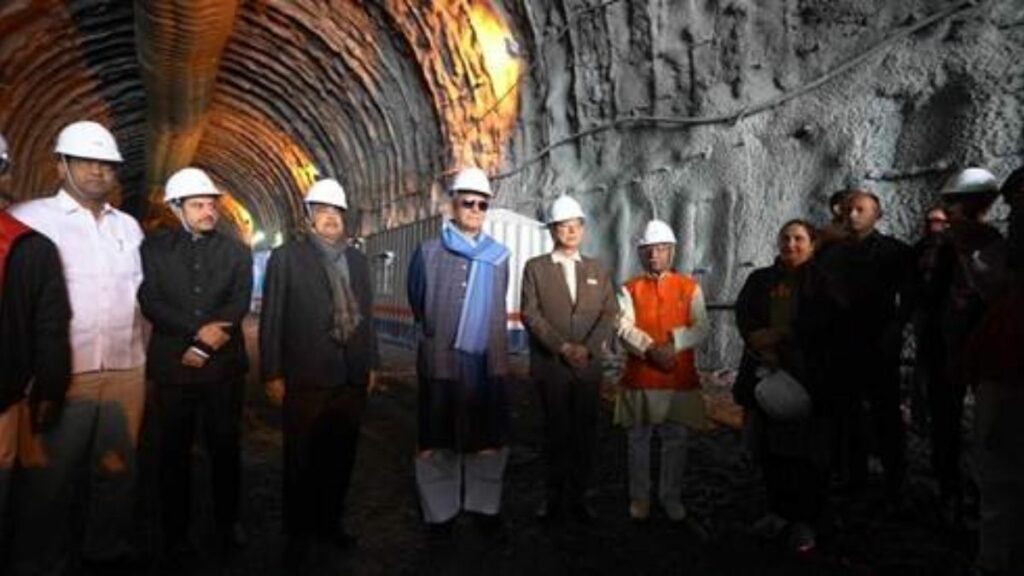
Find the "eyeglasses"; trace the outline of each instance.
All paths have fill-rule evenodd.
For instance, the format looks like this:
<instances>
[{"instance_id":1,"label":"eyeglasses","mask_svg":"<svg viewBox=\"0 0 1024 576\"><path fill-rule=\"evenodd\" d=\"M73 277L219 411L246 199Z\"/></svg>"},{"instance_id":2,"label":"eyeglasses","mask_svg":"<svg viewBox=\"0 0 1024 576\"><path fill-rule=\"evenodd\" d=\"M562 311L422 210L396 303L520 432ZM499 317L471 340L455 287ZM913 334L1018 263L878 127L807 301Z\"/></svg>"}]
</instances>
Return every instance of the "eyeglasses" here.
<instances>
[{"instance_id":1,"label":"eyeglasses","mask_svg":"<svg viewBox=\"0 0 1024 576\"><path fill-rule=\"evenodd\" d=\"M462 199L460 202L461 207L469 210L475 207L479 209L480 211L485 212L489 209L489 202L485 200Z\"/></svg>"}]
</instances>

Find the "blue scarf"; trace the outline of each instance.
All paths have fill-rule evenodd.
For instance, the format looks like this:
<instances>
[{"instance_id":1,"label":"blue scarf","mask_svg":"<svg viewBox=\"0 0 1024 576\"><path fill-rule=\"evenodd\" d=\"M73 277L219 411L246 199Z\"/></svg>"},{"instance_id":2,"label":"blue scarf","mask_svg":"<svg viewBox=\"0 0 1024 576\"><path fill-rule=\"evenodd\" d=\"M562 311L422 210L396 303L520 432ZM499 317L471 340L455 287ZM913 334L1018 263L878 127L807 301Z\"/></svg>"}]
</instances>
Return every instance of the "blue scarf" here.
<instances>
[{"instance_id":1,"label":"blue scarf","mask_svg":"<svg viewBox=\"0 0 1024 576\"><path fill-rule=\"evenodd\" d=\"M471 261L466 296L461 310L454 348L470 354L484 354L488 345L491 313L495 304L493 295L495 268L505 262L510 254L508 249L486 234L481 232L475 244L472 244L451 225L445 225L442 230L441 236L442 244L447 250Z\"/></svg>"}]
</instances>

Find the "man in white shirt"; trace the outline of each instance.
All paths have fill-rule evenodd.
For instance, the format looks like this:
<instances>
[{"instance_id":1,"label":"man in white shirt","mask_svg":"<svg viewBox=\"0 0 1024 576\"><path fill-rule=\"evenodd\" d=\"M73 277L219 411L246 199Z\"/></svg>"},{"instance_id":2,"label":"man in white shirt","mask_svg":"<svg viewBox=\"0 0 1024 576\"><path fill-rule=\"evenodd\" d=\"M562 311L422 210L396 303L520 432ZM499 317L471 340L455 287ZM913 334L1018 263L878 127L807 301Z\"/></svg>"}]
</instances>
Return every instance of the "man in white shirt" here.
<instances>
[{"instance_id":1,"label":"man in white shirt","mask_svg":"<svg viewBox=\"0 0 1024 576\"><path fill-rule=\"evenodd\" d=\"M133 509L137 443L144 405L145 324L135 297L143 276L138 246L144 237L136 220L106 202L116 186L116 167L122 160L114 137L104 126L93 122L74 122L63 129L57 139L58 172L63 182L58 194L12 207L12 214L56 243L63 265L72 312L70 328L72 377L61 418L54 429L36 437L25 456L23 489L19 493L13 567L16 572L59 573L66 568L79 544L72 530L78 524L72 516L74 510L85 509L85 530L80 552L83 562L105 566L126 561L133 555L128 540Z\"/></svg>"}]
</instances>

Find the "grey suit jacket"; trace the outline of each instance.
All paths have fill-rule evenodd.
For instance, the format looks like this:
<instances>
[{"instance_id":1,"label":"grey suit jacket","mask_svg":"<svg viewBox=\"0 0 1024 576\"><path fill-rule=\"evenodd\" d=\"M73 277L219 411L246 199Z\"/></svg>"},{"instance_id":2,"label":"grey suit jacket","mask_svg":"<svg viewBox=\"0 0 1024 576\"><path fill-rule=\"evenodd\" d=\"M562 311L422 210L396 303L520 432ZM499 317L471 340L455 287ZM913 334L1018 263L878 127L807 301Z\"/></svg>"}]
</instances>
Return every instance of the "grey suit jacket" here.
<instances>
[{"instance_id":1,"label":"grey suit jacket","mask_svg":"<svg viewBox=\"0 0 1024 576\"><path fill-rule=\"evenodd\" d=\"M597 260L586 257L576 264L577 301L573 304L561 267L553 261L549 253L528 260L524 272L521 301L523 321L530 336L531 373L535 378L546 380L575 378L601 380L601 360L605 344L613 333L619 309L609 274ZM559 350L566 342L585 345L591 353L591 363L585 368L576 372L561 358Z\"/></svg>"}]
</instances>

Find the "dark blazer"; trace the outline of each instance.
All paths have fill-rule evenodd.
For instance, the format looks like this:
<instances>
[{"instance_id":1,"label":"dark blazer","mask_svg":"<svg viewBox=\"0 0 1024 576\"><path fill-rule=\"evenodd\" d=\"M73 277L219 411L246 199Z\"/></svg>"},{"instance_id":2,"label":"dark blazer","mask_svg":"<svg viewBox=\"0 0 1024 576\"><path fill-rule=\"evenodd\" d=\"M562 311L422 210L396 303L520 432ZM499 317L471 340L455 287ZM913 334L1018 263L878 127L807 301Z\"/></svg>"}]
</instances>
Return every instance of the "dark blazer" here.
<instances>
[{"instance_id":1,"label":"dark blazer","mask_svg":"<svg viewBox=\"0 0 1024 576\"><path fill-rule=\"evenodd\" d=\"M530 369L533 376L541 380L566 379L574 376L572 368L561 358L559 351L564 343L582 344L588 348L592 360L586 368L576 373L576 377L600 381L602 374L600 360L604 351L604 346L614 331L619 308L609 275L597 260L585 256L576 265L577 301L573 303L560 265L554 262L549 253L528 260L525 267L522 286L521 305L523 321L530 336Z\"/></svg>"},{"instance_id":2,"label":"dark blazer","mask_svg":"<svg viewBox=\"0 0 1024 576\"><path fill-rule=\"evenodd\" d=\"M147 378L160 383L175 384L216 382L240 376L249 370L241 324L249 310L252 286L252 258L250 250L237 239L217 232L194 240L185 230L164 230L145 239L140 249L145 276L137 294L141 310L154 326L147 353ZM230 341L213 355L201 369L181 365L181 358L202 326L213 321L231 322Z\"/></svg>"},{"instance_id":3,"label":"dark blazer","mask_svg":"<svg viewBox=\"0 0 1024 576\"><path fill-rule=\"evenodd\" d=\"M363 389L368 385L369 371L379 365L377 342L372 313L373 296L368 261L363 253L351 247L345 251L353 291L356 296L362 320L356 331L345 346L340 345L330 336L333 325L333 301L328 277L323 267L319 250L308 236L302 236L274 250L267 265L260 322L261 373L264 381L283 377L288 390L307 388L327 388L345 385Z\"/></svg>"},{"instance_id":4,"label":"dark blazer","mask_svg":"<svg viewBox=\"0 0 1024 576\"><path fill-rule=\"evenodd\" d=\"M837 285L818 263L813 260L796 271L795 316L791 319L790 338L780 344L778 350L781 366L803 384L812 398L816 412L828 409L827 401L833 401L834 383L843 366L838 360L848 344L848 335L841 328L849 315L847 303ZM780 263L755 270L747 279L737 298L735 312L738 329L745 342L755 330L771 328L772 293L788 274ZM733 391L735 402L749 409L755 407L754 388L758 380L756 372L760 364L751 352L745 349Z\"/></svg>"},{"instance_id":5,"label":"dark blazer","mask_svg":"<svg viewBox=\"0 0 1024 576\"><path fill-rule=\"evenodd\" d=\"M444 248L440 240L435 238L423 242L417 249L410 263L408 275L407 296L416 322L421 330L418 346L417 367L421 377L442 380L453 380L457 374L457 351L453 348L467 285L471 261ZM489 341L487 353L488 377L500 378L508 375L507 312L508 260L496 268L492 296L494 304L490 318L472 319L489 324Z\"/></svg>"},{"instance_id":6,"label":"dark blazer","mask_svg":"<svg viewBox=\"0 0 1024 576\"><path fill-rule=\"evenodd\" d=\"M16 238L7 258L0 295L0 412L23 398L28 384L32 381L32 400L46 400L62 402L70 381L71 359L69 328L71 313L60 257L56 246L42 234L31 232ZM3 224L2 219L14 219L0 211L0 228ZM0 242L4 235L0 230Z\"/></svg>"}]
</instances>

